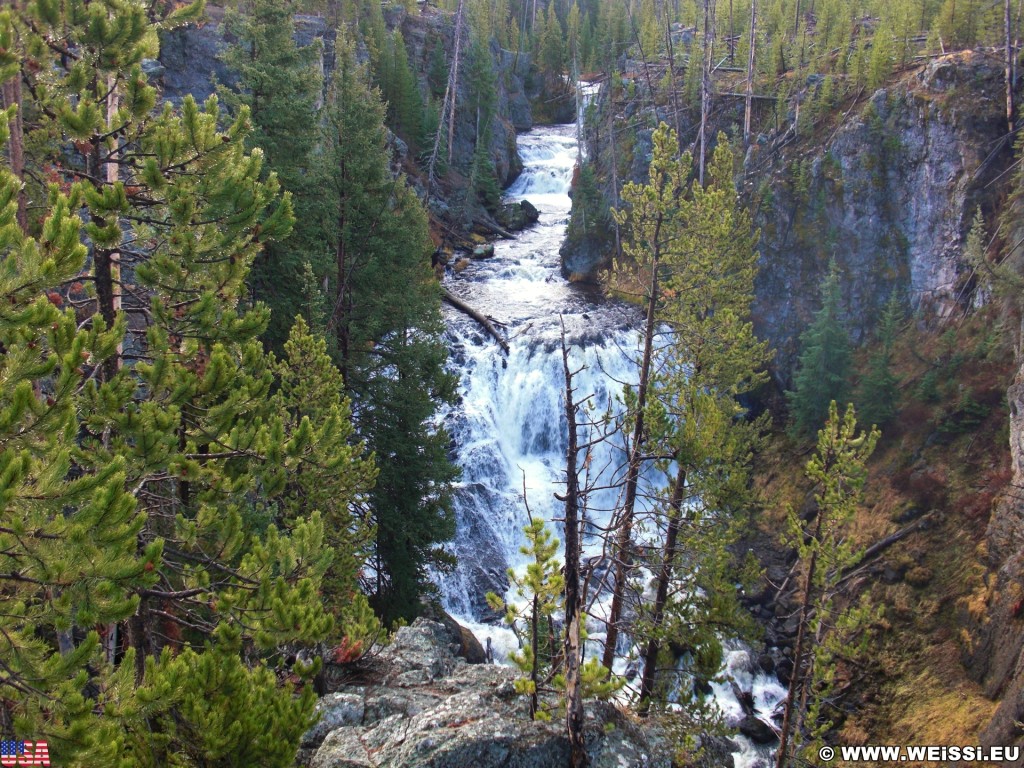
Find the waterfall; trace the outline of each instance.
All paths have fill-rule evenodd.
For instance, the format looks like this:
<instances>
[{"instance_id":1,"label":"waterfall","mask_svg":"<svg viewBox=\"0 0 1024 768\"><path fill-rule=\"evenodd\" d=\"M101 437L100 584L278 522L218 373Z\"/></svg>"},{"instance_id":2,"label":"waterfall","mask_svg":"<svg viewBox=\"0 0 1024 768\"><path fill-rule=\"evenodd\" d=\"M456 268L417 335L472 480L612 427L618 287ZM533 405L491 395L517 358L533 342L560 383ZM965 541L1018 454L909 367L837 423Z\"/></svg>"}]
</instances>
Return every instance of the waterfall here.
<instances>
[{"instance_id":1,"label":"waterfall","mask_svg":"<svg viewBox=\"0 0 1024 768\"><path fill-rule=\"evenodd\" d=\"M445 424L453 438L462 475L455 492L457 534L451 549L459 562L455 570L439 579L445 610L493 639L500 654L516 647L510 631L477 623L492 617L484 596L490 590L503 596L508 587L507 570L525 568L523 529L528 521L527 504L534 517L550 521L561 517L561 504L553 495L563 489L566 437L561 341L563 324L574 368L582 368L574 383L581 396L591 395L595 409L616 408L623 383L635 380L635 355L638 342L636 309L604 300L597 291L569 284L561 277L558 253L570 209L569 189L576 160L576 139L573 125L542 128L518 138L525 170L506 194L509 200L528 199L541 212L539 223L514 241L497 242L493 259L476 263L446 285L477 308L505 324L511 348L507 356L469 320L454 313L448 317L451 357L459 376L459 403L446 415ZM592 463L596 467L614 467L623 461L611 443L599 447ZM611 509L616 501L612 491L591 498L593 508ZM592 550L599 544L585 541Z\"/></svg>"},{"instance_id":2,"label":"waterfall","mask_svg":"<svg viewBox=\"0 0 1024 768\"><path fill-rule=\"evenodd\" d=\"M468 318L447 308L450 361L459 378L459 401L444 417L463 476L455 489L456 538L449 548L459 561L455 570L437 577L445 609L482 638L490 638L498 656L503 658L518 645L513 633L496 621L484 598L489 590L506 597L508 569L525 570L526 558L520 552L529 515L548 521L559 536L562 505L553 495L563 490L566 441L561 336L564 327L574 369L582 369L574 381L578 399L590 395L595 410L617 409L623 383L636 383L640 318L638 309L604 299L598 291L569 283L561 277L558 251L564 236L571 203L568 193L577 156L576 129L574 125L539 128L518 138L524 171L506 194L508 200L528 199L540 212L540 221L513 241L497 241L493 258L472 263L465 271L447 280L446 287L505 326L510 346L508 356ZM758 672L747 649L730 647L724 671L751 693L765 717L786 693L776 679ZM622 447L610 442L597 446L591 461L598 485L610 485L611 474L625 463ZM771 751L737 736L736 768L753 768L770 762ZM713 690L727 721L737 723L744 714L729 684L715 684ZM588 497L593 523L604 524L618 499L612 489ZM584 536L584 557L598 555L600 542ZM590 627L591 640L601 640L605 631L599 623ZM590 614L601 616L600 604Z\"/></svg>"}]
</instances>

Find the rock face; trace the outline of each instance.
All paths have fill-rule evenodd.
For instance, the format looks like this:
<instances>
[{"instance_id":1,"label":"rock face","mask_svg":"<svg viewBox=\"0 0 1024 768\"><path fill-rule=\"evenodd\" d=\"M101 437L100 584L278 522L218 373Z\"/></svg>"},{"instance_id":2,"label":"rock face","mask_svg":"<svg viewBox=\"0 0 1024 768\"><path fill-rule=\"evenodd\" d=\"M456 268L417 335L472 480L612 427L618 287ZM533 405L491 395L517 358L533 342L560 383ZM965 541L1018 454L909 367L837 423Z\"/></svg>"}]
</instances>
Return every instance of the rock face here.
<instances>
[{"instance_id":1,"label":"rock face","mask_svg":"<svg viewBox=\"0 0 1024 768\"><path fill-rule=\"evenodd\" d=\"M313 768L554 768L568 763L568 745L561 723L530 722L524 698L514 691L512 669L490 665L469 666L451 654L448 630L439 623L418 619L411 627L400 628L393 642L375 659L374 684L354 686L322 698L318 705L322 720L303 737L300 764ZM651 728L640 729L611 705L587 706L587 745L594 768L670 768L669 747Z\"/></svg>"},{"instance_id":2,"label":"rock face","mask_svg":"<svg viewBox=\"0 0 1024 768\"><path fill-rule=\"evenodd\" d=\"M1006 130L1002 70L982 54L966 52L938 58L861 102L833 129L802 130L807 134L794 136L792 129L759 138L746 157L740 184L761 233L759 274L756 286L755 327L777 350L775 373L780 384L787 385L796 359L798 338L819 305L819 286L833 257L841 268L845 315L856 341L865 338L892 292L908 307L922 309L925 317L943 316L968 295L966 269L959 257L976 206L990 214L1000 185L991 183L1013 162L1010 148L999 143ZM582 275L596 271L607 258L610 246L607 237L563 249L564 273ZM640 128L629 134L629 144L620 147L620 181L646 179L650 129ZM605 175L609 165L606 125L588 135L588 150ZM669 116L648 108L645 116L635 102L627 101L619 110L634 125L653 125ZM609 190L604 190L609 207L614 203Z\"/></svg>"},{"instance_id":3,"label":"rock face","mask_svg":"<svg viewBox=\"0 0 1024 768\"><path fill-rule=\"evenodd\" d=\"M216 84L232 86L238 79L221 59L228 44L222 24L223 11L212 6L208 11L209 20L201 26L189 26L163 33L159 61L150 64L151 78L161 85L165 96L176 103L191 93L200 103L215 92ZM509 185L523 169L516 145L517 132L532 128L531 108L525 85L530 68L529 55L502 50L492 41L489 58L496 83L496 117L485 140L501 186ZM449 53L453 48L454 27L451 14L424 5L419 13L409 13L402 4L385 6L384 15L388 28L400 30L406 43L409 61L425 93L431 56L439 39L443 50ZM452 166L464 170L471 165L476 147L476 113L473 105L472 83L463 60L456 97L456 118L452 149ZM321 50L319 67L326 81L333 69L335 32L323 17L297 14L295 18L295 39L303 47L320 40ZM392 149L396 166L406 159L409 150L403 143L392 141ZM364 48L356 53L361 61L368 61L368 52Z\"/></svg>"},{"instance_id":4,"label":"rock face","mask_svg":"<svg viewBox=\"0 0 1024 768\"><path fill-rule=\"evenodd\" d=\"M496 98L497 118L492 124L488 149L497 171L499 182L504 186L510 184L523 169L516 145L516 133L532 128L531 111L524 84L530 65L528 55L503 50L492 40L489 56L497 86ZM444 51L451 52L454 46L454 28L452 15L424 5L420 14L410 14L401 6L392 6L386 18L389 25L400 29L406 43L410 63L421 79L425 80L436 41L440 38ZM469 167L475 148L476 122L471 79L461 67L456 99L456 125L452 144L453 164L458 167ZM464 39L463 55L467 55Z\"/></svg>"},{"instance_id":5,"label":"rock face","mask_svg":"<svg viewBox=\"0 0 1024 768\"><path fill-rule=\"evenodd\" d=\"M1005 131L1001 70L979 54L964 53L938 58L887 90L879 90L822 145L801 147L799 138L782 136L773 143L754 147L747 157L745 191L754 204L755 222L761 229L761 268L756 286L755 327L777 350L777 367L785 380L795 364L799 336L820 304L817 292L833 257L841 269L846 319L856 342L867 337L889 296L895 293L906 307L922 310L924 318L946 316L962 298L967 269L961 260L962 245L977 205L987 210L994 199L994 188L985 189L1011 162L1009 147L992 155ZM798 149L775 152L784 141Z\"/></svg>"}]
</instances>

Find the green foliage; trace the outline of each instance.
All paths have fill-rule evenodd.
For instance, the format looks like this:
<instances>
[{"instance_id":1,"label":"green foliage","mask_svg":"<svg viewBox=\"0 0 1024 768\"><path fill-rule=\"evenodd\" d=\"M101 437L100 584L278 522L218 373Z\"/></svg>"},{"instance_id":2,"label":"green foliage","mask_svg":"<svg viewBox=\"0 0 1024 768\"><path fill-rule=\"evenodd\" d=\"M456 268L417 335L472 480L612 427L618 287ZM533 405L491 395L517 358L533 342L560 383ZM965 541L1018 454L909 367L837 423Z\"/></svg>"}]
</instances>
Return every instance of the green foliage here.
<instances>
[{"instance_id":1,"label":"green foliage","mask_svg":"<svg viewBox=\"0 0 1024 768\"><path fill-rule=\"evenodd\" d=\"M850 370L852 358L850 341L840 316L841 295L838 266L833 261L822 287L822 305L809 326L801 336L801 351L792 391L787 393L791 412L791 423L796 434L811 435L828 416L830 401L844 402L848 399Z\"/></svg>"},{"instance_id":2,"label":"green foliage","mask_svg":"<svg viewBox=\"0 0 1024 768\"><path fill-rule=\"evenodd\" d=\"M438 36L431 51L427 73L428 83L432 97L439 98L443 96L449 78L449 68L446 54L440 37Z\"/></svg>"},{"instance_id":3,"label":"green foliage","mask_svg":"<svg viewBox=\"0 0 1024 768\"><path fill-rule=\"evenodd\" d=\"M170 765L205 766L231 766L241 764L263 768L288 768L294 764L295 748L301 736L315 721L315 694L309 685L296 694L291 684L279 685L272 670L262 667L250 670L241 659L242 639L239 631L222 625L214 632L214 642L208 643L200 653L188 648L176 656L166 649L157 660L148 659L144 679L136 695L152 705L151 722L159 728L155 734L141 723L128 731L125 751L134 767L159 768ZM267 728L267 716L271 712L274 728Z\"/></svg>"},{"instance_id":4,"label":"green foliage","mask_svg":"<svg viewBox=\"0 0 1024 768\"><path fill-rule=\"evenodd\" d=\"M516 691L529 697L531 717L540 720L550 720L554 711L565 703L541 698L542 693L564 690L564 680L560 671L564 663L561 654L564 645L561 632L556 632L554 618L564 607L564 580L561 561L558 556L559 542L544 521L532 518L524 530L527 542L519 551L531 559L522 575L509 568L508 575L517 599L509 604L494 592L486 594L486 599L492 610L503 613L506 622L520 639L521 650L512 653L510 659L525 676L515 682ZM580 685L584 698L606 698L622 687L624 681L609 675L609 670L594 659L588 659L580 667Z\"/></svg>"},{"instance_id":5,"label":"green foliage","mask_svg":"<svg viewBox=\"0 0 1024 768\"><path fill-rule=\"evenodd\" d=\"M542 71L548 77L560 78L565 68L566 57L565 34L561 23L555 11L555 2L547 4L547 9L544 20L544 25L540 40L539 64Z\"/></svg>"},{"instance_id":6,"label":"green foliage","mask_svg":"<svg viewBox=\"0 0 1024 768\"><path fill-rule=\"evenodd\" d=\"M895 291L891 296L879 321L876 333L876 348L869 357L867 370L859 385L857 399L862 422L878 426L884 426L897 411L900 379L892 370L892 347L903 318L903 312Z\"/></svg>"},{"instance_id":7,"label":"green foliage","mask_svg":"<svg viewBox=\"0 0 1024 768\"><path fill-rule=\"evenodd\" d=\"M237 117L245 107L253 128L247 139L248 148L261 148L265 159L264 179L269 171L276 173L285 189L294 194L299 218L306 216L305 201L313 191L308 188L317 135L315 113L322 90L320 63L322 47L318 41L301 49L295 44L294 3L275 0L252 0L243 10L227 9L224 22L225 30L233 41L224 54L224 60L238 75L237 90L220 87L219 93L230 113ZM288 335L288 326L293 310L300 302L300 276L303 263L309 259L310 245L295 235L285 243L268 244L254 262L249 281L259 300L266 302L272 311L264 339L278 351Z\"/></svg>"},{"instance_id":8,"label":"green foliage","mask_svg":"<svg viewBox=\"0 0 1024 768\"><path fill-rule=\"evenodd\" d=\"M447 457L448 436L434 424L437 408L454 396L454 378L444 370L446 354L442 341L439 292L428 262L432 249L425 210L402 176L392 176L384 117L386 109L377 91L367 87L364 69L356 63L352 44L339 37L337 69L329 91L322 143L323 160L315 175L317 192L309 220L298 223L310 240L321 243L323 262L334 262L330 283L332 313L327 322L335 346L333 352L352 402L356 429L376 457L380 474L367 500L377 533L370 558L375 570L373 605L386 623L417 615L421 596L428 590L427 565L445 566L450 559L439 546L454 535L450 483L458 473Z\"/></svg>"},{"instance_id":9,"label":"green foliage","mask_svg":"<svg viewBox=\"0 0 1024 768\"><path fill-rule=\"evenodd\" d=\"M807 465L806 475L815 485L816 516L807 524L794 509L789 510L785 543L798 551L801 575L800 627L794 661L795 671L790 685L779 761L815 756L823 735L833 726L826 714L835 687L837 659L855 659L867 651L865 629L881 617L881 610L873 610L867 602L840 609L836 603L843 575L861 559L863 553L852 545L847 531L861 502L867 475L866 464L880 436L876 428L858 434L854 408L850 405L841 420L834 400L829 406L828 419L818 435L817 451Z\"/></svg>"},{"instance_id":10,"label":"green foliage","mask_svg":"<svg viewBox=\"0 0 1024 768\"><path fill-rule=\"evenodd\" d=\"M145 519L136 514L135 499L124 489L126 462L118 456L97 473L72 473L79 429L77 397L95 369L114 355L126 329L122 317L109 329L99 317L88 327L79 327L73 310L58 310L64 296L55 288L75 278L84 265L87 250L79 241L80 220L71 213L82 198L77 187L69 197L54 191L39 239L27 237L16 222L18 179L0 165L0 339L4 352L0 360L0 497L4 503L0 527L0 585L5 599L0 621L0 653L6 670L0 685L0 700L16 735L24 739L47 733L55 753L70 764L94 750L103 755L106 740L117 740L116 723L96 723L81 688L106 678L99 634L92 628L131 617L139 606L135 591L153 586L163 546L156 541L141 549L136 544ZM0 149L8 139L8 123L15 115L13 108L0 112ZM73 637L76 626L89 629Z\"/></svg>"},{"instance_id":11,"label":"green foliage","mask_svg":"<svg viewBox=\"0 0 1024 768\"><path fill-rule=\"evenodd\" d=\"M324 339L312 335L306 322L300 317L296 321L284 350L286 356L277 367L279 387L272 405L283 415L285 432L303 436L282 459L288 478L285 488L276 499L276 522L291 528L313 509L323 516L327 543L335 556L325 575L322 590L325 602L339 620L336 629L349 645L365 642L379 630L373 622L365 623L365 597L358 589L357 575L369 552L374 534L373 526L355 511L365 500L377 474L371 458L365 458L365 445L357 441L341 374L332 362Z\"/></svg>"},{"instance_id":12,"label":"green foliage","mask_svg":"<svg viewBox=\"0 0 1024 768\"><path fill-rule=\"evenodd\" d=\"M591 162L583 161L573 191L572 210L565 238L570 242L580 242L593 238L603 239L607 237L611 221L611 216L597 183L594 166Z\"/></svg>"},{"instance_id":13,"label":"green foliage","mask_svg":"<svg viewBox=\"0 0 1024 768\"><path fill-rule=\"evenodd\" d=\"M323 348L299 325L288 355L319 379L313 383L265 352L258 338L267 326L266 307L248 305L248 270L266 244L287 236L293 223L291 202L259 150L250 150L250 109L243 103L224 127L217 99L160 105L138 62L156 55L157 32L196 17L201 2L169 13L126 0L99 3L36 3L0 16L0 37L16 26L18 53L39 65L25 70L31 165L49 165L58 180L79 180L49 189L39 238L28 238L15 220L17 181L0 169L0 289L7 294L0 320L4 375L0 393L0 429L7 448L1 459L3 565L5 662L13 670L0 689L18 735L48 734L61 765L176 766L291 765L300 735L309 726L313 695L281 684L287 658L328 638L335 624L319 593L349 597L357 608L356 573L368 533L351 509L365 494L374 472L352 432L339 378L331 379ZM326 517L339 554L334 559L325 539ZM0 138L6 139L13 109L3 113ZM302 678L316 672L316 663L292 670ZM57 307L73 299L78 314Z\"/></svg>"},{"instance_id":14,"label":"green foliage","mask_svg":"<svg viewBox=\"0 0 1024 768\"><path fill-rule=\"evenodd\" d=\"M672 682L656 674L656 668L674 669L672 660L659 658L672 646L692 649L691 673L704 680L717 675L722 661L721 633L724 626L739 634L750 629L737 600L737 581L728 547L735 537L733 515L749 501L748 457L764 424L747 422L735 397L761 384L769 350L754 334L750 314L757 260L756 239L749 214L737 205L732 150L722 134L711 158L704 187L693 181L690 155L679 156L676 135L663 124L652 136L654 148L647 185L628 184L621 195L627 208L614 214L632 235L623 246L627 255L661 274L656 318L673 329L672 340L655 351L656 364L645 418L646 452L668 457L658 462L660 470L674 479L668 488L658 491L651 528L664 533L644 561L656 577L655 603L642 609L632 632L647 647L641 707L667 704ZM693 719L713 717L705 702L697 694L691 701L682 696L677 701Z\"/></svg>"},{"instance_id":15,"label":"green foliage","mask_svg":"<svg viewBox=\"0 0 1024 768\"><path fill-rule=\"evenodd\" d=\"M414 154L424 149L426 142L426 135L424 131L424 105L415 76L410 66L405 42L400 31L395 29L388 42L388 49L381 63L381 69L378 75L382 95L387 105L386 119L388 127L405 140Z\"/></svg>"}]
</instances>

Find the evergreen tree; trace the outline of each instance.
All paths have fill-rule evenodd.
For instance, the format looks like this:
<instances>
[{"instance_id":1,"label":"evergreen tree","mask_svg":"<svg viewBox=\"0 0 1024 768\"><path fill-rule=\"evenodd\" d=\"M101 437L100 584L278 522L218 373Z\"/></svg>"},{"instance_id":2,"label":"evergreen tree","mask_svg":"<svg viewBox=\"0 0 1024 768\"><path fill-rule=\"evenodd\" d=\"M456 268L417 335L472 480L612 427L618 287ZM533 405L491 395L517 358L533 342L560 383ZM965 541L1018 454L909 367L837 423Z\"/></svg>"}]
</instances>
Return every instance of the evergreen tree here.
<instances>
[{"instance_id":1,"label":"evergreen tree","mask_svg":"<svg viewBox=\"0 0 1024 768\"><path fill-rule=\"evenodd\" d=\"M876 333L876 348L869 357L867 370L859 386L858 399L861 422L883 427L897 411L900 378L892 372L893 344L903 317L903 312L895 292L891 296L879 321Z\"/></svg>"},{"instance_id":2,"label":"evergreen tree","mask_svg":"<svg viewBox=\"0 0 1024 768\"><path fill-rule=\"evenodd\" d=\"M40 65L22 70L34 100L28 129L39 161L52 163L58 178L76 179L67 204L53 191L50 238L81 260L89 246L88 272L70 283L51 267L51 303L72 296L82 309L81 325L96 334L76 342L83 382L72 390L77 423L60 425L56 439L75 442L69 456L48 469L50 492L63 480L70 498L91 484L94 492L84 515L99 514L86 536L115 555L123 571L112 585L109 574L81 580L82 587L100 586L100 599L79 594L79 606L56 622L56 635L47 638L77 670L68 706L122 732L99 751L87 751L94 736L80 719L61 745L70 765L118 764L234 765L240 748L230 740L270 733L281 742L249 764L290 765L300 734L311 723L312 694L298 696L269 671L298 649L326 639L333 623L318 594L330 562L320 513L288 497L289 477L300 477L322 458L310 442L326 438L272 397L276 364L258 342L268 317L264 306L245 307L247 271L264 244L286 236L292 223L291 205L273 173L264 174L261 151L247 152L248 107L222 131L216 98L201 107L188 97L177 112L168 103L154 113L158 95L141 73L140 59L156 54L156 29L194 18L201 4L178 8L162 19L134 0L112 0L102 4L39 2L17 11L20 55ZM229 729L197 738L210 719L212 679L246 687L256 704L239 710ZM50 326L70 343L79 319L70 316ZM366 470L353 455L343 453L335 470ZM103 630L105 662L94 659L97 623ZM134 497L134 514L111 489L115 476L118 488ZM40 712L59 731L63 715L50 707ZM104 328L129 328L122 347ZM64 374L61 366L36 367L46 377ZM188 648L179 665L165 663L175 651ZM104 557L93 556L88 568L109 566ZM108 677L95 687L86 686L92 673ZM64 224L73 208L82 218ZM57 554L43 567L61 567Z\"/></svg>"},{"instance_id":3,"label":"evergreen tree","mask_svg":"<svg viewBox=\"0 0 1024 768\"><path fill-rule=\"evenodd\" d=\"M327 543L335 556L324 578L322 590L326 604L338 620L336 627L341 642L350 653L368 649L379 628L371 613L365 596L359 591L358 575L370 551L374 534L371 523L361 511L377 472L370 458L365 458L365 444L356 440L342 378L330 357L325 339L310 334L309 325L299 316L284 347L285 357L276 369L279 388L274 401L275 410L284 415L284 428L289 434L307 433L310 438L297 446L301 453L281 457L289 476L286 487L277 500L276 522L288 529L314 509L323 516Z\"/></svg>"},{"instance_id":4,"label":"evergreen tree","mask_svg":"<svg viewBox=\"0 0 1024 768\"><path fill-rule=\"evenodd\" d=\"M550 714L540 708L540 687L551 678L550 671L559 648L555 637L554 614L561 611L564 585L558 553L559 543L544 521L532 517L524 530L528 544L520 547L521 553L531 558L522 577L510 568L508 576L522 605L507 604L492 592L487 595L489 606L505 613L505 620L520 638L522 649L513 653L511 659L527 677L516 681L516 689L529 697L531 719L550 719Z\"/></svg>"},{"instance_id":5,"label":"evergreen tree","mask_svg":"<svg viewBox=\"0 0 1024 768\"><path fill-rule=\"evenodd\" d=\"M310 186L310 170L317 133L315 116L323 87L319 61L323 47L318 43L301 48L295 43L294 7L291 0L250 0L226 12L224 26L233 42L226 50L223 59L238 75L237 91L221 87L220 94L231 114L237 116L243 106L247 107L253 126L248 142L250 148L258 147L264 152L266 172L276 172L284 188L293 193L299 219L306 217L305 201L316 193ZM249 279L258 299L266 302L272 311L265 338L272 348L279 349L288 334L288 326L293 310L300 302L300 277L304 262L311 258L311 244L302 242L300 229L284 244L268 243L255 261Z\"/></svg>"},{"instance_id":6,"label":"evergreen tree","mask_svg":"<svg viewBox=\"0 0 1024 768\"><path fill-rule=\"evenodd\" d=\"M851 362L851 347L849 337L840 318L841 293L838 268L833 260L821 288L822 306L815 315L813 321L801 336L801 351L792 391L788 393L793 428L798 434L809 435L826 420L830 401L844 402L848 399Z\"/></svg>"},{"instance_id":7,"label":"evergreen tree","mask_svg":"<svg viewBox=\"0 0 1024 768\"><path fill-rule=\"evenodd\" d=\"M126 328L122 317L109 329L100 317L80 328L73 309L59 309L66 295L59 287L73 280L85 264L87 249L79 241L80 222L73 213L82 201L79 187L68 197L53 189L38 240L24 235L17 219L19 181L5 164L0 165L0 417L0 499L0 585L4 605L0 618L0 655L5 670L0 685L4 738L35 739L45 733L54 756L63 765L83 765L116 753L120 741L117 721L98 722L84 690L102 686L113 699L131 696L131 685L112 680L97 627L108 627L133 615L139 602L134 592L153 586L162 548L158 541L139 550L137 539L144 520L135 513L135 499L124 489L126 462L117 456L95 474L72 473L79 428L76 398L100 365L115 355ZM6 143L15 109L0 110L0 153ZM10 14L0 11L0 38L13 32ZM11 76L13 67L0 68L0 82Z\"/></svg>"},{"instance_id":8,"label":"evergreen tree","mask_svg":"<svg viewBox=\"0 0 1024 768\"><path fill-rule=\"evenodd\" d=\"M547 7L539 49L539 60L540 68L547 78L554 80L560 79L564 71L566 58L565 39L563 28L555 10L555 2L550 2Z\"/></svg>"},{"instance_id":9,"label":"evergreen tree","mask_svg":"<svg viewBox=\"0 0 1024 768\"><path fill-rule=\"evenodd\" d=\"M447 435L433 423L437 408L454 396L454 379L446 372L438 289L428 262L432 250L425 211L413 192L390 171L383 106L379 94L368 87L351 45L339 38L338 66L329 96L317 218L311 222L334 257L333 309L327 325L336 341L336 359L352 402L357 430L377 457L380 473L368 498L377 532L371 559L376 569L373 606L387 622L417 615L420 597L428 587L427 566L449 562L439 545L455 534L449 484L457 473L447 456Z\"/></svg>"},{"instance_id":10,"label":"evergreen tree","mask_svg":"<svg viewBox=\"0 0 1024 768\"><path fill-rule=\"evenodd\" d=\"M396 29L388 39L388 48L380 64L380 71L374 73L380 86L382 96L387 105L386 116L387 125L408 144L414 155L421 151L425 143L424 123L424 105L415 76L410 66L405 42L400 30Z\"/></svg>"},{"instance_id":11,"label":"evergreen tree","mask_svg":"<svg viewBox=\"0 0 1024 768\"><path fill-rule=\"evenodd\" d=\"M655 600L641 615L633 634L645 647L645 663L640 692L642 712L655 703L666 703L672 685L657 674L669 645L693 648L693 674L706 680L717 674L723 656L719 638L725 626L739 632L749 628L737 598L735 569L727 548L734 538L733 514L749 503L749 454L764 423L748 423L735 397L760 385L766 378L762 370L768 359L767 345L755 337L750 317L757 263L756 237L749 214L739 207L733 180L733 153L724 135L720 135L708 170L706 188L693 182L676 215L663 228L665 274L659 318L674 330L673 341L658 350L648 427L653 452L672 457L661 462L661 468L672 480L653 516L661 542L648 567L655 573ZM679 703L688 705L692 717L707 714L703 700L686 701L681 693ZM674 147L675 136L662 125L655 139ZM674 659L661 670L675 670Z\"/></svg>"},{"instance_id":12,"label":"evergreen tree","mask_svg":"<svg viewBox=\"0 0 1024 768\"><path fill-rule=\"evenodd\" d=\"M852 546L847 529L861 501L867 473L866 464L880 436L876 429L857 434L854 408L850 405L841 420L834 400L829 406L828 419L818 435L817 452L807 465L807 476L815 485L816 513L808 525L795 510L790 510L786 540L799 553L800 579L800 604L798 630L794 651L794 667L789 687L776 765L780 768L805 759L801 753L806 746L808 755L816 755L821 733L831 724L819 722L823 704L833 688L836 656L840 648L847 659L854 656L855 639L874 614L864 606L839 612L833 607L844 572L860 560L862 553Z\"/></svg>"}]
</instances>

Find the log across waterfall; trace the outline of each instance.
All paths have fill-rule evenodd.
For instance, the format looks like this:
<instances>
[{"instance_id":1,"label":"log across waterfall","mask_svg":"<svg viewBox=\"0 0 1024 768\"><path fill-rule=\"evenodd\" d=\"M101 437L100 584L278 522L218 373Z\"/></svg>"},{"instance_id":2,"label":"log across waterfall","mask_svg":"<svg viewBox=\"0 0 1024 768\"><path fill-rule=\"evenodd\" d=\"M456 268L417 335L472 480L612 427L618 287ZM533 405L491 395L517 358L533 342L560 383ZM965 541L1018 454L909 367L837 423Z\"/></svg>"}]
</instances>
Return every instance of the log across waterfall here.
<instances>
[{"instance_id":1,"label":"log across waterfall","mask_svg":"<svg viewBox=\"0 0 1024 768\"><path fill-rule=\"evenodd\" d=\"M592 289L562 279L558 251L565 234L570 206L568 191L577 155L574 125L539 128L518 138L525 171L507 193L509 200L527 199L541 211L539 223L513 240L495 242L495 255L445 279L444 290L482 316L500 319L507 339L507 351L477 321L452 308L446 308L451 366L459 378L459 402L444 417L463 476L455 488L456 538L449 548L459 561L455 570L437 577L445 609L475 631L483 642L490 637L500 659L516 648L516 640L486 605L485 592L492 591L509 598L507 569L525 569L525 557L519 552L528 515L523 500L524 486L533 515L545 518L560 537L563 507L554 495L563 493L566 429L562 396L564 384L560 342L561 325L564 321L574 368L583 367L573 383L581 397L592 395L593 408L619 410L623 383L635 383L640 319L637 308L606 300ZM766 717L785 692L776 679L759 672L750 652L738 646L727 651L726 671L744 691L751 691L758 710ZM625 459L620 445L610 441L597 447L590 460L595 472L606 473L596 484L611 486ZM613 487L588 496L591 524L606 525L619 498ZM606 609L603 598L590 608L588 654L599 654L605 630L599 619ZM715 696L728 719L746 716L728 684L715 684ZM736 755L736 768L750 768L765 756L764 750L740 738ZM598 538L583 536L584 559L601 554Z\"/></svg>"},{"instance_id":2,"label":"log across waterfall","mask_svg":"<svg viewBox=\"0 0 1024 768\"><path fill-rule=\"evenodd\" d=\"M442 297L450 304L478 322L497 342L502 349L507 353L509 352L509 345L497 330L491 320L457 297L445 288L442 287Z\"/></svg>"}]
</instances>

